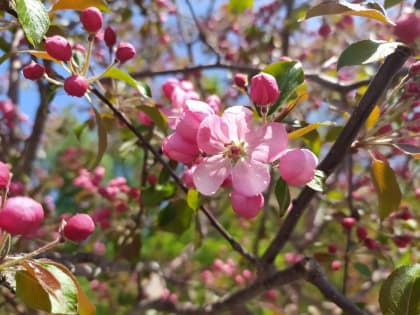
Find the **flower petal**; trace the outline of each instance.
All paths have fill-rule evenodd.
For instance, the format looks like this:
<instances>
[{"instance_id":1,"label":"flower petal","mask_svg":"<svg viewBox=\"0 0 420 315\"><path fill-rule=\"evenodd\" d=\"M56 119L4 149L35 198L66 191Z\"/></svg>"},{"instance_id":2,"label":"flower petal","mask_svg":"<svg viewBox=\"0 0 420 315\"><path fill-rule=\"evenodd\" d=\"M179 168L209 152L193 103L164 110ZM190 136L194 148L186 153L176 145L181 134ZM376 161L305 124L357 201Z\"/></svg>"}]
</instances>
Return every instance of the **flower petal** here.
<instances>
[{"instance_id":1,"label":"flower petal","mask_svg":"<svg viewBox=\"0 0 420 315\"><path fill-rule=\"evenodd\" d=\"M205 195L211 195L215 193L222 184L225 179L227 178L231 171L231 167L230 160L225 158L220 154L208 158L204 158L202 162L196 166L196 167L193 171L193 180L197 190L201 193Z\"/></svg>"},{"instance_id":2,"label":"flower petal","mask_svg":"<svg viewBox=\"0 0 420 315\"><path fill-rule=\"evenodd\" d=\"M266 163L270 163L274 161L279 158L282 152L287 149L288 142L288 138L286 130L284 125L280 123L272 122L273 123L268 123L260 127L256 130L247 134L247 141L249 146L248 151L252 159L255 160Z\"/></svg>"},{"instance_id":3,"label":"flower petal","mask_svg":"<svg viewBox=\"0 0 420 315\"><path fill-rule=\"evenodd\" d=\"M232 169L232 185L234 190L246 196L253 196L258 194L262 192L267 188L270 181L270 176L268 166L262 163L257 161L241 159L236 164Z\"/></svg>"},{"instance_id":4,"label":"flower petal","mask_svg":"<svg viewBox=\"0 0 420 315\"><path fill-rule=\"evenodd\" d=\"M202 121L199 127L197 134L197 143L199 148L206 153L211 155L220 153L224 151L225 147L224 145L231 142L229 135L229 127L224 120L220 117L216 115L210 115Z\"/></svg>"},{"instance_id":5,"label":"flower petal","mask_svg":"<svg viewBox=\"0 0 420 315\"><path fill-rule=\"evenodd\" d=\"M229 128L229 137L230 141L241 142L245 140L247 134L250 130L250 126L252 119L252 111L246 107L242 106L232 106L223 112L222 118L226 123Z\"/></svg>"}]
</instances>

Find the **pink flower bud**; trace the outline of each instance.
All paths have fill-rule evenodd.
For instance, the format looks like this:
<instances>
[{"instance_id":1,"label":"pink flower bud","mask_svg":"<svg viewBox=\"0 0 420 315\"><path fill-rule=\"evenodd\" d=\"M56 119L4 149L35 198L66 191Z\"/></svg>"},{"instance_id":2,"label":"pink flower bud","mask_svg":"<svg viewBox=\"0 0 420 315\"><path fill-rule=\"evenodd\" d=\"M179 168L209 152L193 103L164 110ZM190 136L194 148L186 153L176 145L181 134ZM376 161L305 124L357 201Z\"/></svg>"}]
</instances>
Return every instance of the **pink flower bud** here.
<instances>
[{"instance_id":1,"label":"pink flower bud","mask_svg":"<svg viewBox=\"0 0 420 315\"><path fill-rule=\"evenodd\" d=\"M365 240L366 239L368 235L368 231L365 227L361 226L359 226L356 231L356 233L357 237L361 240Z\"/></svg>"},{"instance_id":2,"label":"pink flower bud","mask_svg":"<svg viewBox=\"0 0 420 315\"><path fill-rule=\"evenodd\" d=\"M95 225L91 217L87 214L76 214L69 219L65 225L63 229L63 236L67 239L71 241L77 242L82 241L89 237L93 232L95 228Z\"/></svg>"},{"instance_id":3,"label":"pink flower bud","mask_svg":"<svg viewBox=\"0 0 420 315\"><path fill-rule=\"evenodd\" d=\"M340 269L341 267L341 262L337 260L334 260L331 264L331 269L334 271L336 271Z\"/></svg>"},{"instance_id":4,"label":"pink flower bud","mask_svg":"<svg viewBox=\"0 0 420 315\"><path fill-rule=\"evenodd\" d=\"M171 99L173 91L174 91L175 87L180 86L180 82L178 79L174 78L169 78L163 83L162 88L163 94L170 99Z\"/></svg>"},{"instance_id":5,"label":"pink flower bud","mask_svg":"<svg viewBox=\"0 0 420 315\"><path fill-rule=\"evenodd\" d=\"M356 219L352 217L344 217L341 221L341 223L344 229L348 230L352 229L352 228L356 223Z\"/></svg>"},{"instance_id":6,"label":"pink flower bud","mask_svg":"<svg viewBox=\"0 0 420 315\"><path fill-rule=\"evenodd\" d=\"M0 161L0 189L5 189L9 185L10 177L11 177L10 172L9 166L7 164Z\"/></svg>"},{"instance_id":7,"label":"pink flower bud","mask_svg":"<svg viewBox=\"0 0 420 315\"><path fill-rule=\"evenodd\" d=\"M325 38L328 37L328 36L331 32L331 28L329 24L325 23L323 24L322 24L318 30L318 34L323 37Z\"/></svg>"},{"instance_id":8,"label":"pink flower bud","mask_svg":"<svg viewBox=\"0 0 420 315\"><path fill-rule=\"evenodd\" d=\"M238 73L234 75L234 82L236 86L240 88L244 88L246 87L248 83L248 79L246 74L240 73Z\"/></svg>"},{"instance_id":9,"label":"pink flower bud","mask_svg":"<svg viewBox=\"0 0 420 315\"><path fill-rule=\"evenodd\" d=\"M289 185L300 186L306 184L313 179L318 161L317 157L309 150L305 149L289 149L284 151L280 157L279 171L281 176Z\"/></svg>"},{"instance_id":10,"label":"pink flower bud","mask_svg":"<svg viewBox=\"0 0 420 315\"><path fill-rule=\"evenodd\" d=\"M364 240L364 244L369 250L373 250L378 248L378 246L377 242L373 239L369 238L367 238Z\"/></svg>"},{"instance_id":11,"label":"pink flower bud","mask_svg":"<svg viewBox=\"0 0 420 315\"><path fill-rule=\"evenodd\" d=\"M108 26L105 30L104 35L104 39L107 46L107 47L112 48L115 44L117 40L117 35L114 29L110 26Z\"/></svg>"},{"instance_id":12,"label":"pink flower bud","mask_svg":"<svg viewBox=\"0 0 420 315\"><path fill-rule=\"evenodd\" d=\"M98 8L94 7L88 7L82 11L80 19L84 27L87 31L91 33L95 33L99 31L101 29L103 22L103 18L102 14Z\"/></svg>"},{"instance_id":13,"label":"pink flower bud","mask_svg":"<svg viewBox=\"0 0 420 315\"><path fill-rule=\"evenodd\" d=\"M394 34L404 43L409 45L413 43L420 35L420 15L416 12L404 14L397 20L394 30Z\"/></svg>"},{"instance_id":14,"label":"pink flower bud","mask_svg":"<svg viewBox=\"0 0 420 315\"><path fill-rule=\"evenodd\" d=\"M123 42L118 45L116 53L116 59L122 63L123 63L134 57L136 54L136 50L132 44Z\"/></svg>"},{"instance_id":15,"label":"pink flower bud","mask_svg":"<svg viewBox=\"0 0 420 315\"><path fill-rule=\"evenodd\" d=\"M74 96L81 97L85 94L87 90L89 85L88 82L85 77L84 77L80 75L74 75L65 79L64 84L64 89L69 95Z\"/></svg>"},{"instance_id":16,"label":"pink flower bud","mask_svg":"<svg viewBox=\"0 0 420 315\"><path fill-rule=\"evenodd\" d=\"M194 162L198 155L199 151L197 145L189 142L177 133L173 133L164 139L162 146L163 153L171 159L177 161L181 162L188 165Z\"/></svg>"},{"instance_id":17,"label":"pink flower bud","mask_svg":"<svg viewBox=\"0 0 420 315\"><path fill-rule=\"evenodd\" d=\"M276 80L272 75L262 72L251 78L250 96L253 102L259 106L267 106L274 103L277 99L279 97L280 93Z\"/></svg>"},{"instance_id":18,"label":"pink flower bud","mask_svg":"<svg viewBox=\"0 0 420 315\"><path fill-rule=\"evenodd\" d=\"M247 219L251 219L255 217L259 212L262 208L264 204L264 198L261 193L257 195L253 196L245 196L233 190L230 195L232 207L236 214L242 217Z\"/></svg>"},{"instance_id":19,"label":"pink flower bud","mask_svg":"<svg viewBox=\"0 0 420 315\"><path fill-rule=\"evenodd\" d=\"M72 49L68 40L63 37L59 35L54 35L54 36L46 38L45 43L45 48L48 54L52 57L58 60L63 61L67 61L71 59L72 55Z\"/></svg>"},{"instance_id":20,"label":"pink flower bud","mask_svg":"<svg viewBox=\"0 0 420 315\"><path fill-rule=\"evenodd\" d=\"M43 76L45 72L45 68L41 65L37 63L32 61L29 65L26 65L23 69L23 74L26 79L34 80L38 80L39 79Z\"/></svg>"},{"instance_id":21,"label":"pink flower bud","mask_svg":"<svg viewBox=\"0 0 420 315\"><path fill-rule=\"evenodd\" d=\"M12 197L7 200L4 207L0 211L0 228L14 236L17 235L27 236L34 232L39 226L44 216L44 212L41 204L28 197Z\"/></svg>"}]
</instances>

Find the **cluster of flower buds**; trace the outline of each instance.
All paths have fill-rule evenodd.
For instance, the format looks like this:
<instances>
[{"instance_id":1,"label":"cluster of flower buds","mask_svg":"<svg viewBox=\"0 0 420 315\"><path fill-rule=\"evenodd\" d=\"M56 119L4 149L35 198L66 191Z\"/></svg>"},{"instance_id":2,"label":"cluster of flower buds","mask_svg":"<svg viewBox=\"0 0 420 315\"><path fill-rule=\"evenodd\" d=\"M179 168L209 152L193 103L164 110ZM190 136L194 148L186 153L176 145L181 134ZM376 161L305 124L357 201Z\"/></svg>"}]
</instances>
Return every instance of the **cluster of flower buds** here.
<instances>
[{"instance_id":1,"label":"cluster of flower buds","mask_svg":"<svg viewBox=\"0 0 420 315\"><path fill-rule=\"evenodd\" d=\"M66 70L70 74L62 82L55 78L51 78L47 73L45 67L33 61L23 68L23 74L26 79L35 80L45 78L50 82L57 85L63 85L65 91L69 96L83 97L88 90L91 84L98 80L116 63L123 63L133 58L136 54L136 50L132 44L124 42L120 42L116 49L114 62L113 60L100 75L96 75L92 77L86 77L90 66L94 40L97 33L102 29L103 23L103 17L101 12L95 7L89 7L82 11L80 18L82 24L84 28L88 33L88 46L87 51L82 45L78 44L73 48L68 40L62 36L56 35L45 38L45 49L49 56L58 61L67 64ZM111 54L117 41L116 31L109 25L105 30L104 35L104 40ZM84 63L80 66L73 58L74 49L84 54Z\"/></svg>"},{"instance_id":2,"label":"cluster of flower buds","mask_svg":"<svg viewBox=\"0 0 420 315\"><path fill-rule=\"evenodd\" d=\"M245 106L234 106L226 109L221 116L214 109L210 104L196 100L187 100L180 103L176 102L179 113L176 122L173 126L174 132L164 139L162 146L163 153L173 160L186 164L190 168L185 172L183 177L189 187L195 187L201 194L209 196L214 194L222 187L232 187L230 197L233 210L240 216L249 219L254 217L258 214L264 203L264 198L262 194L267 188L270 182L270 168L274 163L279 165L280 176L291 185L305 185L313 178L318 161L316 157L311 151L304 149L287 149L288 139L285 125L275 122L270 122L255 126L252 111ZM265 73L261 73L251 78L250 95L255 104L261 108L265 108L276 101L280 94L275 77ZM173 96L179 88L178 83L166 81L163 87L164 94L171 98L174 104Z\"/></svg>"},{"instance_id":3,"label":"cluster of flower buds","mask_svg":"<svg viewBox=\"0 0 420 315\"><path fill-rule=\"evenodd\" d=\"M85 169L81 169L78 176L73 180L73 184L77 187L80 187L91 194L98 195L107 200L112 204L108 207L100 208L95 210L92 215L93 221L99 225L103 229L107 229L110 225L110 219L114 210L118 213L122 213L128 211L130 199L139 202L141 197L139 189L128 186L127 181L124 177L116 177L112 179L104 186L102 183L105 173L105 169L102 167L98 167L91 172L90 172ZM151 183L153 180L150 176Z\"/></svg>"}]
</instances>

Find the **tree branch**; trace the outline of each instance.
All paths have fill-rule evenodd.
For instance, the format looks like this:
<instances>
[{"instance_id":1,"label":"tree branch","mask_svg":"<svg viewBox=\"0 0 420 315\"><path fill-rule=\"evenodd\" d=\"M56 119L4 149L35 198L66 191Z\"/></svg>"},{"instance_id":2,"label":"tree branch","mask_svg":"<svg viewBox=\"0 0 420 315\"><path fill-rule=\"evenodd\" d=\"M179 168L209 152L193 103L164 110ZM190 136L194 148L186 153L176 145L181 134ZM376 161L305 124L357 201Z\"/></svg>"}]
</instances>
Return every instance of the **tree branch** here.
<instances>
[{"instance_id":1,"label":"tree branch","mask_svg":"<svg viewBox=\"0 0 420 315\"><path fill-rule=\"evenodd\" d=\"M368 88L357 106L334 144L331 148L324 160L320 163L319 168L328 177L341 162L372 110L379 100L394 76L403 65L410 55L410 50L405 46L399 46L394 52L386 58L384 63L379 69L377 73L369 85ZM293 201L293 206L285 220L271 243L263 255L262 260L263 264L273 262L277 254L287 242L297 223L304 211L316 192L306 186L301 192L297 199Z\"/></svg>"},{"instance_id":2,"label":"tree branch","mask_svg":"<svg viewBox=\"0 0 420 315\"><path fill-rule=\"evenodd\" d=\"M157 300L141 301L125 315L131 315L138 314L141 310L153 309L165 312L171 312L180 315L216 315L234 308L243 305L248 301L260 295L269 289L276 288L304 279L318 288L323 295L343 309L348 315L362 315L364 314L353 302L348 299L330 283L324 274L320 265L314 260L310 258L306 258L286 269L279 271L275 271L270 274L256 280L248 286L224 297L214 303L202 306L187 304L180 304L161 299Z\"/></svg>"},{"instance_id":3,"label":"tree branch","mask_svg":"<svg viewBox=\"0 0 420 315\"><path fill-rule=\"evenodd\" d=\"M104 103L110 108L114 115L136 136L143 148L151 152L156 160L166 169L172 178L185 194L188 192L188 188L183 183L179 177L163 158L159 152L152 146L126 117L100 92L95 87L90 90ZM235 250L250 262L252 263L256 263L256 258L249 252L237 241L233 237L218 221L206 207L201 206L200 209L208 219L215 229L230 243L231 247Z\"/></svg>"}]
</instances>

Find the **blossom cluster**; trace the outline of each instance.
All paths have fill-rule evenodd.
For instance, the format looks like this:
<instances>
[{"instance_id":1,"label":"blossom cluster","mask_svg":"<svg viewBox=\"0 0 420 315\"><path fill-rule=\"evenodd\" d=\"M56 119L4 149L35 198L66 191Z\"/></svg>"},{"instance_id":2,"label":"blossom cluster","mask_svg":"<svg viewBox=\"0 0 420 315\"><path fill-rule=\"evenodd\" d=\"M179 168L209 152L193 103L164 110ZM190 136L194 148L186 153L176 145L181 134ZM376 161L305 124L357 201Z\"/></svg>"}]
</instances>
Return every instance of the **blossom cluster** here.
<instances>
[{"instance_id":1,"label":"blossom cluster","mask_svg":"<svg viewBox=\"0 0 420 315\"><path fill-rule=\"evenodd\" d=\"M252 218L256 216L264 203L263 193L268 187L271 180L270 169L276 166L282 178L290 185L305 185L313 178L315 169L318 162L316 156L309 150L300 148L288 149L288 137L285 125L277 122L270 122L258 123L253 117L253 111L246 106L235 106L229 107L220 115L209 103L193 99L184 100L182 108L173 96L178 87L175 87L170 95L172 102L180 112L173 127L174 132L165 138L162 145L163 153L173 160L183 163L189 167L187 174L192 177L187 182L205 196L210 196L216 193L221 186L231 186L230 198L233 210L239 215L246 218ZM258 106L258 100L264 108L274 101L280 94L274 78L266 73L251 81L251 98ZM168 96L167 91L168 82L163 85L163 92Z\"/></svg>"}]
</instances>

